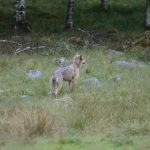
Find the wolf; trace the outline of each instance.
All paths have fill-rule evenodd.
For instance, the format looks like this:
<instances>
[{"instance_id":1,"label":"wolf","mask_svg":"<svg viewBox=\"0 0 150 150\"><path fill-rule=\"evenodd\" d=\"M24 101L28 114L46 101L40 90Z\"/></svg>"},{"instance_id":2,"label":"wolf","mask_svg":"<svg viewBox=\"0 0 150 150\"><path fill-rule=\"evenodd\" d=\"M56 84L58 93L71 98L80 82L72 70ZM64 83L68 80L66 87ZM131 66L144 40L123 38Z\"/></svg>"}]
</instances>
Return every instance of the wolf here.
<instances>
[{"instance_id":1,"label":"wolf","mask_svg":"<svg viewBox=\"0 0 150 150\"><path fill-rule=\"evenodd\" d=\"M85 64L85 59L82 55L76 54L73 58L73 63L71 65L55 70L51 78L51 84L52 90L51 88L52 97L58 98L57 97L58 93L61 88L63 84L63 81L67 81L69 83L69 87L70 91L73 91L73 93L76 89L76 82L79 77L79 71L82 64Z\"/></svg>"}]
</instances>

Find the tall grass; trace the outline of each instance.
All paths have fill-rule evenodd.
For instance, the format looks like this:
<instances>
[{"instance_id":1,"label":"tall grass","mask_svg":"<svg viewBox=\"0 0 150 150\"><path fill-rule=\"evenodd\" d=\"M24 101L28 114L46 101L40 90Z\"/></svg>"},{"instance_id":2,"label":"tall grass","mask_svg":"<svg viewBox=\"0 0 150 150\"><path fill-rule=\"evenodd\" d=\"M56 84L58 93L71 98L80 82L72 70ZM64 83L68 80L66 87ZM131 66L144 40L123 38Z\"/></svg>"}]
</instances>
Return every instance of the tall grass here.
<instances>
[{"instance_id":1,"label":"tall grass","mask_svg":"<svg viewBox=\"0 0 150 150\"><path fill-rule=\"evenodd\" d=\"M22 139L27 139L36 136L46 134L53 136L59 136L67 134L71 132L78 132L89 133L93 132L100 133L104 133L119 132L120 134L133 135L149 134L150 130L150 126L149 113L150 115L149 91L150 87L149 82L149 78L150 72L149 65L145 68L139 68L137 67L129 69L124 69L115 67L112 62L119 59L127 59L127 56L115 56L109 55L98 49L93 49L93 51L88 50L82 53L87 59L87 64L81 68L81 75L77 87L77 91L75 94L69 93L65 83L58 97L70 96L74 99L72 106L65 108L61 104L59 108L51 102L51 96L48 94L50 89L49 77L56 66L52 65L50 62L51 57L36 55L31 56L27 55L23 55L12 57L3 54L0 61L1 71L1 75L0 79L1 83L0 88L0 134L1 144L5 144L8 140L17 138ZM34 80L26 78L26 71L32 66L43 71L42 79ZM95 75L102 82L102 86L97 88L86 84L85 79ZM120 74L122 78L121 81L115 82L117 81L110 80L115 74ZM90 69L90 73L86 74L87 68ZM24 94L28 96L25 98L20 97Z\"/></svg>"},{"instance_id":2,"label":"tall grass","mask_svg":"<svg viewBox=\"0 0 150 150\"><path fill-rule=\"evenodd\" d=\"M63 32L66 16L66 0L54 1L56 0L47 1L49 0L28 1L26 9L28 21L32 24L33 33L25 36L12 36L14 31L11 26L13 9L11 0L5 1L0 0L0 38L11 36L11 39L21 43L24 47L28 46L35 47L41 45L46 45L47 47L41 50L36 50L32 54L24 52L17 55L7 55L13 54L17 47L13 44L0 43L0 48L1 52L0 59L0 146L7 145L10 141L30 142L36 137L44 136L53 137L59 137L58 143L61 147L52 146L52 149L63 149L62 145L69 144L72 150L72 145L78 145L77 150L81 144L81 138L63 138L66 136L78 135L90 133L110 135L107 137L116 136L111 142L115 144L115 148L121 145L135 145L128 136L150 135L150 101L149 103L150 95L149 93L150 89L150 68L147 61L147 67L143 68L134 67L129 69L116 68L113 63L117 60L129 60L142 58L143 56L149 58L147 54L142 55L143 51L138 54L134 52L119 56L110 55L105 51L109 46L101 42L88 46L84 43L86 39L90 41L89 37L75 31L79 28L99 34L93 37L97 39L109 38L105 31L111 32L115 31L117 35L137 36L144 31L145 15L145 8L146 0L116 0L108 0L109 6L108 11L103 12L100 7L99 0L95 0L75 1L74 26L74 32L68 33ZM60 104L59 107L53 103L51 95L49 95L50 87L49 79L51 74L58 66L51 63L53 56L57 57L64 56L72 62L72 57L77 50L85 56L87 64L81 68L80 77L77 84L77 89L76 93L69 93L67 84L64 83L63 87L59 94L59 98L67 96L71 97L73 101L72 105L65 106ZM26 77L26 72L31 69L38 69L42 71L42 77L36 80L32 79ZM95 77L102 82L101 87L96 87L87 83L86 78ZM99 142L99 137L95 139L91 139L84 145L88 150L95 140ZM119 74L122 80L118 81L112 80L114 76ZM72 43L71 39L82 38L78 43ZM99 149L100 145L96 144L95 149ZM142 145L141 147L147 149L147 147ZM139 46L138 50L142 51ZM109 144L105 141L105 145ZM67 146L65 149L69 149Z\"/></svg>"}]
</instances>

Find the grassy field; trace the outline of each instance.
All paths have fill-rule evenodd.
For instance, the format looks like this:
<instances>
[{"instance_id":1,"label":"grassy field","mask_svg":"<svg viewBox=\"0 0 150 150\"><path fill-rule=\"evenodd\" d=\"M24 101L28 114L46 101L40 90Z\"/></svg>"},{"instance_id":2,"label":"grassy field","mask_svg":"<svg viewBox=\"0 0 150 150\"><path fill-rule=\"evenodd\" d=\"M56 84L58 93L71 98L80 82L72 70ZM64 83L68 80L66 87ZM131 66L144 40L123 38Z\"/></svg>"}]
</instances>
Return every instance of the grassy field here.
<instances>
[{"instance_id":1,"label":"grassy field","mask_svg":"<svg viewBox=\"0 0 150 150\"><path fill-rule=\"evenodd\" d=\"M15 33L12 24L13 5L12 0L4 1L0 0L0 39L5 40L9 40L4 42L0 41L0 139L0 150L63 150L89 150L93 149L97 150L101 149L106 150L150 150L150 145L149 141L150 137L150 76L150 55L149 46L142 43L132 46L126 49L123 48L128 41L129 44L142 35L144 31L145 15L145 8L146 0L116 0L109 0L109 9L105 12L101 10L99 0L95 0L75 1L74 28L72 32L65 32L64 28L66 17L66 0L54 1L56 0L31 0L27 2L26 12L27 18L32 26L32 33L26 35ZM49 79L52 73L58 66L58 64L52 64L52 59L64 56L71 62L73 55L77 52L81 54L86 58L86 64L81 67L80 77L77 84L77 89L76 93L69 93L67 83L64 83L63 87L58 96L60 98L72 99L74 102L59 105L54 104L50 92L51 87ZM137 61L144 61L146 67L139 67L136 65L130 68L120 68L114 65L116 60ZM47 48L22 52L15 56L15 52L18 47L17 44L11 43L10 40L22 44L22 49L29 46L32 48L45 45ZM37 79L27 78L26 74L28 70L34 70L39 69L42 73L41 78ZM96 77L100 82L102 86L96 86L89 83L86 80L92 77ZM124 55L117 55L108 53L108 48L124 51ZM79 28L85 30L85 34L77 29ZM119 76L121 80L115 80ZM147 43L149 38L143 42Z\"/></svg>"},{"instance_id":2,"label":"grassy field","mask_svg":"<svg viewBox=\"0 0 150 150\"><path fill-rule=\"evenodd\" d=\"M149 150L150 147L149 142L149 136L128 137L126 136L112 136L108 138L107 136L101 135L90 135L86 136L82 135L83 136L72 136L62 137L56 140L57 139L52 139L48 137L44 136L39 138L35 138L29 145L24 144L14 145L10 144L5 147L2 147L1 150L42 150L48 150L46 149L53 150L77 150L85 150L83 149L89 150L93 149L97 150L101 149L106 150L139 150L143 149L145 150Z\"/></svg>"},{"instance_id":3,"label":"grassy field","mask_svg":"<svg viewBox=\"0 0 150 150\"><path fill-rule=\"evenodd\" d=\"M150 88L150 68L147 63L147 67L143 68L135 67L128 69L119 68L114 65L115 60L132 60L133 56L130 54L126 54L122 56L114 56L106 53L105 47L101 46L91 50L86 48L86 53L83 49L81 53L86 57L87 63L81 69L81 76L78 83L77 93L69 93L67 84L65 84L59 95L59 98L66 97L71 97L73 100L73 105L69 107L65 108L61 104L59 108L52 103L52 99L49 93L50 87L49 78L53 71L57 66L51 64L52 56L40 56L38 53L31 56L24 54L17 56L2 55L0 61L1 75L0 79L1 83L0 88L1 89L0 94L0 129L1 137L0 135L2 149L12 149L12 144L15 149L35 149L40 148L46 149L50 147L53 149L82 149L93 148L97 149L101 147L104 149L136 149L141 146L149 150L149 142L146 142L149 137L150 129L149 123L150 107L150 96L149 92ZM43 75L40 79L34 80L26 77L26 71L35 68L42 71ZM102 87L96 87L86 83L85 80L94 76L102 82ZM116 75L121 75L121 81L114 81L113 78ZM105 140L99 143L99 138L103 140L103 135ZM21 95L27 95L27 98L22 98ZM15 141L20 144L15 146ZM85 144L91 142L90 146ZM66 57L70 60L71 60L71 57ZM24 148L24 142L26 146Z\"/></svg>"}]
</instances>

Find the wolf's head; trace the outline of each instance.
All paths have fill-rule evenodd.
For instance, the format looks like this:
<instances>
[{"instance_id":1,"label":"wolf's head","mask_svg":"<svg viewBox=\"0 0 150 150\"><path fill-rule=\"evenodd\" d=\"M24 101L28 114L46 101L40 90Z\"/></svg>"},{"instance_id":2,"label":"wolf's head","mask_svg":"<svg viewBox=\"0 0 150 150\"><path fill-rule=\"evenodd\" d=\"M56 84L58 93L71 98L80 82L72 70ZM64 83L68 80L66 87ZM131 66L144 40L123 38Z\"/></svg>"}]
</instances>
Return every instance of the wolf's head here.
<instances>
[{"instance_id":1,"label":"wolf's head","mask_svg":"<svg viewBox=\"0 0 150 150\"><path fill-rule=\"evenodd\" d=\"M82 66L81 65L81 64L85 64L85 59L82 55L76 54L73 59L73 64L77 66L78 67Z\"/></svg>"}]
</instances>

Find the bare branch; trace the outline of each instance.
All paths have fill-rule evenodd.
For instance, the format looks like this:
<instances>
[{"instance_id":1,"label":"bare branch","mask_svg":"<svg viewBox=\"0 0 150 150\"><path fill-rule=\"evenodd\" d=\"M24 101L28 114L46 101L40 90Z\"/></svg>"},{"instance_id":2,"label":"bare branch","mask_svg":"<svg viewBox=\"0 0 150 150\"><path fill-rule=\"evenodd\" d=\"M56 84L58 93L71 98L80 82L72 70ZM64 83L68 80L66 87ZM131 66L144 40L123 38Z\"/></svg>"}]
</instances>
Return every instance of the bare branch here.
<instances>
[{"instance_id":1,"label":"bare branch","mask_svg":"<svg viewBox=\"0 0 150 150\"><path fill-rule=\"evenodd\" d=\"M46 46L33 47L33 48L29 46L27 47L22 49L20 48L16 49L15 55L21 52L26 51L31 51L32 50L45 48Z\"/></svg>"},{"instance_id":2,"label":"bare branch","mask_svg":"<svg viewBox=\"0 0 150 150\"><path fill-rule=\"evenodd\" d=\"M14 41L6 40L0 40L0 42L5 42L9 43L16 44L19 46L23 46L19 43Z\"/></svg>"},{"instance_id":3,"label":"bare branch","mask_svg":"<svg viewBox=\"0 0 150 150\"><path fill-rule=\"evenodd\" d=\"M83 33L88 34L86 35L91 36L91 34L87 31L84 30L80 28L77 29Z\"/></svg>"},{"instance_id":4,"label":"bare branch","mask_svg":"<svg viewBox=\"0 0 150 150\"><path fill-rule=\"evenodd\" d=\"M24 51L31 50L31 47L25 47L27 48L23 48L21 51L20 48L17 49L15 53L15 55L19 53Z\"/></svg>"},{"instance_id":5,"label":"bare branch","mask_svg":"<svg viewBox=\"0 0 150 150\"><path fill-rule=\"evenodd\" d=\"M46 46L40 46L38 47L34 47L33 50L35 49L39 49L46 48Z\"/></svg>"}]
</instances>

